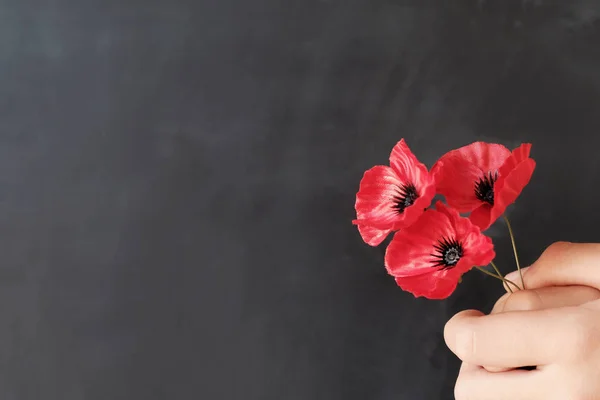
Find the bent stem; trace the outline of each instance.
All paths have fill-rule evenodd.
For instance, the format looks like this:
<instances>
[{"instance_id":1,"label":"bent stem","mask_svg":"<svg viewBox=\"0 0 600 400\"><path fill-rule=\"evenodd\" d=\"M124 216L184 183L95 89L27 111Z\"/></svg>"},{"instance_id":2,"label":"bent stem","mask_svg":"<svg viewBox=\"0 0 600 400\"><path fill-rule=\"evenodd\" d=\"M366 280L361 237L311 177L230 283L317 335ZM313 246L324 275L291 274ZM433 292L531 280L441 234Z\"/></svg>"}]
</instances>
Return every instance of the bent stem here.
<instances>
[{"instance_id":1,"label":"bent stem","mask_svg":"<svg viewBox=\"0 0 600 400\"><path fill-rule=\"evenodd\" d=\"M502 281L507 284L506 286L511 293L514 293L509 284L511 284L517 288L520 291L520 287L513 282L505 278L500 275L497 275L486 270L482 267L477 266L477 269L486 274Z\"/></svg>"},{"instance_id":2,"label":"bent stem","mask_svg":"<svg viewBox=\"0 0 600 400\"><path fill-rule=\"evenodd\" d=\"M490 263L493 268L496 272L498 276L502 277L502 274L498 268L492 260Z\"/></svg>"},{"instance_id":3,"label":"bent stem","mask_svg":"<svg viewBox=\"0 0 600 400\"><path fill-rule=\"evenodd\" d=\"M506 222L513 249L516 264L520 277L522 284L524 290L525 288L525 284L523 278L522 272L520 266L514 235L509 219L507 218L505 214L504 213L503 218Z\"/></svg>"}]
</instances>

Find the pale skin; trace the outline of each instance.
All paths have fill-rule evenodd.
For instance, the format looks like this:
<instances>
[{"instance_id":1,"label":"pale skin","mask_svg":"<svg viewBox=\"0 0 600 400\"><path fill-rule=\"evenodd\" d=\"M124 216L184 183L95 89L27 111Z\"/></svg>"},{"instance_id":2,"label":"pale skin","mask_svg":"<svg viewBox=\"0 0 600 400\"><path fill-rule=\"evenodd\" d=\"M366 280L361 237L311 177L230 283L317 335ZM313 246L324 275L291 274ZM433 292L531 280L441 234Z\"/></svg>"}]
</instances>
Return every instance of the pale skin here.
<instances>
[{"instance_id":1,"label":"pale skin","mask_svg":"<svg viewBox=\"0 0 600 400\"><path fill-rule=\"evenodd\" d=\"M550 246L535 263L525 270L523 276L527 290L508 293L499 299L489 316L478 311L469 310L456 314L446 325L444 335L447 345L463 362L455 388L455 400L600 400L600 244L579 244L560 242ZM518 273L507 277L515 283L521 283ZM538 366L535 370L516 369L524 366Z\"/></svg>"}]
</instances>

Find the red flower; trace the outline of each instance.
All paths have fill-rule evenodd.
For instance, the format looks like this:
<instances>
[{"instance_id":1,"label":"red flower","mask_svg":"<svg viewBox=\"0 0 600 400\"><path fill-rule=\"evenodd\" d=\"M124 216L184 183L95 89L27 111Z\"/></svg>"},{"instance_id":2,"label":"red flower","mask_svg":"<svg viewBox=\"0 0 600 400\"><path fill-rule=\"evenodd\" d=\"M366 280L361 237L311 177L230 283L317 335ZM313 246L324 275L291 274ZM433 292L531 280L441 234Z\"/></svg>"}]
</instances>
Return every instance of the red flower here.
<instances>
[{"instance_id":1,"label":"red flower","mask_svg":"<svg viewBox=\"0 0 600 400\"><path fill-rule=\"evenodd\" d=\"M427 210L416 223L396 233L385 254L385 266L389 274L396 278L396 282L402 289L412 293L416 297L425 297L429 299L443 299L451 295L456 287L461 276L475 266L486 266L495 258L494 247L490 238L482 234L479 228L471 223L468 218L461 217L458 212L438 201L434 209Z\"/></svg>"},{"instance_id":2,"label":"red flower","mask_svg":"<svg viewBox=\"0 0 600 400\"><path fill-rule=\"evenodd\" d=\"M390 156L390 166L376 166L365 172L360 184L360 188L356 196L355 206L357 217L353 222L358 228L362 238L368 245L375 246L380 244L390 232L401 229L415 222L418 218L430 204L435 194L435 184L432 176L425 165L419 162L402 138L393 149Z\"/></svg>"},{"instance_id":3,"label":"red flower","mask_svg":"<svg viewBox=\"0 0 600 400\"><path fill-rule=\"evenodd\" d=\"M455 208L460 212L472 212L470 216L471 221L483 230L487 229L495 220L503 214L507 206L514 202L524 188L529 182L535 168L535 161L529 157L531 144L523 144L511 153L507 148L501 145L481 142L476 142L447 153L438 160L432 169L432 173L436 180L438 193L443 194L450 206Z\"/></svg>"},{"instance_id":4,"label":"red flower","mask_svg":"<svg viewBox=\"0 0 600 400\"><path fill-rule=\"evenodd\" d=\"M385 263L388 273L396 278L397 284L404 290L412 293L416 297L425 297L431 299L443 299L448 297L455 289L461 276L474 266L486 266L494 259L495 255L491 239L481 233L480 229L471 223L469 219L460 216L457 211L437 202L436 209L428 209L415 224L396 233L386 252Z\"/></svg>"}]
</instances>

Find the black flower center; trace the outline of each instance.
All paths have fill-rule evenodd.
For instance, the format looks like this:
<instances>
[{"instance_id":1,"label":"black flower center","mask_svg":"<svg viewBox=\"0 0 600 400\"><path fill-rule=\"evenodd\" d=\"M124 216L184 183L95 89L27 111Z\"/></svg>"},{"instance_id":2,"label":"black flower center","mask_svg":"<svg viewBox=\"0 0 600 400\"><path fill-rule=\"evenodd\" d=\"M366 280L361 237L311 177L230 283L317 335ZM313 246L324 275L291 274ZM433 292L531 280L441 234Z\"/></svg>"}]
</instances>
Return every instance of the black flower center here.
<instances>
[{"instance_id":1,"label":"black flower center","mask_svg":"<svg viewBox=\"0 0 600 400\"><path fill-rule=\"evenodd\" d=\"M483 202L494 205L494 184L498 177L498 172L487 172L475 185L475 194L477 198Z\"/></svg>"},{"instance_id":2,"label":"black flower center","mask_svg":"<svg viewBox=\"0 0 600 400\"><path fill-rule=\"evenodd\" d=\"M464 254L463 248L461 243L454 239L449 239L444 237L434 246L435 252L430 256L434 257L433 261L433 267L441 267L441 269L448 269L454 267L459 261Z\"/></svg>"},{"instance_id":3,"label":"black flower center","mask_svg":"<svg viewBox=\"0 0 600 400\"><path fill-rule=\"evenodd\" d=\"M411 183L407 183L402 185L397 188L397 191L393 198L394 204L392 207L394 209L399 213L403 213L405 209L413 204L417 200L419 196L416 189L415 185Z\"/></svg>"}]
</instances>

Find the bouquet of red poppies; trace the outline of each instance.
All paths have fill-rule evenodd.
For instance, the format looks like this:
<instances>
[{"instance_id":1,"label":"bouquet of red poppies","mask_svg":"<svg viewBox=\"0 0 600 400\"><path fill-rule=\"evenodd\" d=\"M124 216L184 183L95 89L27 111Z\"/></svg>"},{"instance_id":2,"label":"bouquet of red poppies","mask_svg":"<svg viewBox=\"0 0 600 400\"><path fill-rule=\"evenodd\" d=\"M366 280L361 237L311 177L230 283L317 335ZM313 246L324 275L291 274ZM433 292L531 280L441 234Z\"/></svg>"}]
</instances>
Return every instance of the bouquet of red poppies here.
<instances>
[{"instance_id":1,"label":"bouquet of red poppies","mask_svg":"<svg viewBox=\"0 0 600 400\"><path fill-rule=\"evenodd\" d=\"M509 290L523 288L513 282L506 280L494 263L495 253L492 239L482 233L501 217L505 220L511 239L517 268L520 272L520 267L513 232L504 210L517 199L530 180L535 168L535 161L529 157L532 144L524 144L512 151L499 144L477 142L449 152L442 156L430 170L417 159L403 139L392 149L389 166L375 166L364 173L356 199L355 206L357 217L354 221L364 242L372 246L379 246L390 233L395 233L385 252L385 267L401 288L417 297L436 299L447 298L455 289L463 274L474 268L503 281ZM442 195L447 203L438 200L433 208L432 201L436 195Z\"/></svg>"}]
</instances>

